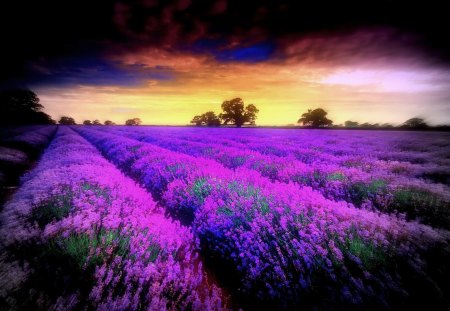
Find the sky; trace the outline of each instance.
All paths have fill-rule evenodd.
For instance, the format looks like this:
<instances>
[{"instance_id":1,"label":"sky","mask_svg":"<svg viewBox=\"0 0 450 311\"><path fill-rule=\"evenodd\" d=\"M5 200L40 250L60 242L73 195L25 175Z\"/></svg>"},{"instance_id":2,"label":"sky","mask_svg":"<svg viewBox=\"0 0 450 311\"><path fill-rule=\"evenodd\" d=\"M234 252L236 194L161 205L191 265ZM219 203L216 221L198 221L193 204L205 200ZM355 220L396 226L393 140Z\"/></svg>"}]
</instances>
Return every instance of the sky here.
<instances>
[{"instance_id":1,"label":"sky","mask_svg":"<svg viewBox=\"0 0 450 311\"><path fill-rule=\"evenodd\" d=\"M29 88L38 95L48 114L57 119L63 115L72 116L79 123L86 119L111 120L119 124L130 118L139 117L146 124L188 124L193 116L208 111L221 112L220 104L238 96L247 104L254 104L259 110L257 125L293 125L307 109L324 108L336 125L351 120L360 122L400 124L411 117L422 117L430 124L450 124L450 49L446 31L450 28L445 9L437 2L429 1L417 4L399 1L335 1L306 4L299 1L265 0L254 1L223 0L201 1L192 0L86 1L17 1L0 5L0 88Z\"/></svg>"}]
</instances>

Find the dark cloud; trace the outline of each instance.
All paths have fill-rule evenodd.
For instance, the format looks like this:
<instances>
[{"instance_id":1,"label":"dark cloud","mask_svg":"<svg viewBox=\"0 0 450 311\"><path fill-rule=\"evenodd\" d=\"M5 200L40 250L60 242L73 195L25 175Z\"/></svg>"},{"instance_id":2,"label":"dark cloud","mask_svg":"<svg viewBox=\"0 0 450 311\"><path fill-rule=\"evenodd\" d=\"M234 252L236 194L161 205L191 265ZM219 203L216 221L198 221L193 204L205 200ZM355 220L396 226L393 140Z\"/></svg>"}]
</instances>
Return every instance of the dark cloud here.
<instances>
[{"instance_id":1,"label":"dark cloud","mask_svg":"<svg viewBox=\"0 0 450 311\"><path fill-rule=\"evenodd\" d=\"M149 80L167 81L175 78L171 68L158 66L150 68L144 65L139 64L131 65L125 65L93 57L82 57L84 58L66 59L61 59L55 60L50 64L42 63L34 63L34 75L35 85L90 85L107 86L111 85L126 86L138 86Z\"/></svg>"},{"instance_id":2,"label":"dark cloud","mask_svg":"<svg viewBox=\"0 0 450 311\"><path fill-rule=\"evenodd\" d=\"M0 4L0 68L0 83L26 83L42 77L43 71L54 72L59 65L51 63L56 60L80 58L118 53L151 46L163 49L212 53L218 61L262 61L272 57L300 57L315 54L318 59L328 60L334 56L331 44L324 44L328 39L339 38L352 38L359 41L350 35L361 29L395 29L384 37L373 36L352 47L354 54L360 57L384 49L386 55L413 48L440 65L450 63L450 44L447 38L447 31L450 27L443 4L430 2L422 3L383 0L373 1L345 1L314 2L274 0L160 0L112 1L108 0L30 1L15 0ZM380 46L368 52L367 46ZM46 63L45 67L40 67L39 63ZM308 42L313 46L301 45Z\"/></svg>"},{"instance_id":3,"label":"dark cloud","mask_svg":"<svg viewBox=\"0 0 450 311\"><path fill-rule=\"evenodd\" d=\"M258 44L230 49L219 50L213 49L212 53L215 57L215 59L221 62L244 62L251 63L264 61L269 60L274 51L275 47L273 44L267 43Z\"/></svg>"}]
</instances>

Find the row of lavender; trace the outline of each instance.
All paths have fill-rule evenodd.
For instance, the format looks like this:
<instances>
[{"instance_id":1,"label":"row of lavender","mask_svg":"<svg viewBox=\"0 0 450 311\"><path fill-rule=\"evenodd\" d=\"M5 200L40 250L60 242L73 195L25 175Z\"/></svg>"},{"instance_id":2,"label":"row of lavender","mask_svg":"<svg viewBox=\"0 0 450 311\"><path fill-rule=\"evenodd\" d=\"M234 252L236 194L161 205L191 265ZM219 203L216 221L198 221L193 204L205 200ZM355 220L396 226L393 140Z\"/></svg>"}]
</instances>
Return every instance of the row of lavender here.
<instances>
[{"instance_id":1,"label":"row of lavender","mask_svg":"<svg viewBox=\"0 0 450 311\"><path fill-rule=\"evenodd\" d=\"M146 191L127 178L111 164L87 141L68 128L60 128L57 134L36 168L23 178L23 185L6 205L0 216L1 254L0 260L1 284L0 304L10 309L51 309L60 310L83 309L115 310L144 309L160 310L171 309L190 309L197 310L220 309L225 307L220 290L208 280L194 247L194 239L190 231L165 217Z\"/></svg>"},{"instance_id":2,"label":"row of lavender","mask_svg":"<svg viewBox=\"0 0 450 311\"><path fill-rule=\"evenodd\" d=\"M450 165L443 154L439 158L441 163L422 165L396 161L380 161L361 151L355 151L350 148L344 153L349 155L333 155L332 150L318 152L315 162L305 161L304 155L311 151L311 141L307 141L308 150L290 144L283 146L286 138L280 143L269 138L258 142L254 138L245 137L245 145L227 138L214 137L205 133L187 135L180 131L171 130L167 132L153 129L143 129L124 130L119 128L111 131L121 135L158 145L165 148L197 157L203 157L212 159L231 169L242 167L257 171L272 180L283 182L293 182L302 186L309 186L319 191L328 198L335 200L344 200L357 206L390 213L399 212L406 214L409 219L417 219L427 224L450 229L450 188L445 185L415 178L429 172L439 172L443 174L450 170ZM438 138L435 143L442 144ZM387 149L384 154L390 154ZM362 144L357 140L357 145Z\"/></svg>"},{"instance_id":3,"label":"row of lavender","mask_svg":"<svg viewBox=\"0 0 450 311\"><path fill-rule=\"evenodd\" d=\"M56 130L56 126L28 126L30 127L12 128L1 134L0 141L0 205L13 189L18 185L20 176L33 162L41 153L51 140Z\"/></svg>"},{"instance_id":4,"label":"row of lavender","mask_svg":"<svg viewBox=\"0 0 450 311\"><path fill-rule=\"evenodd\" d=\"M140 127L133 128L133 132L148 134L155 137L175 137L192 141L205 142L215 142L219 141L228 146L236 146L256 150L266 154L273 154L281 156L293 155L307 163L344 161L350 156L356 156L358 160L366 159L370 162L378 160L408 162L418 164L424 163L431 164L441 164L441 168L448 167L449 162L448 155L450 146L449 142L450 133L417 132L335 131L296 130L250 129L213 129L165 127ZM129 128L118 127L114 129L129 132Z\"/></svg>"},{"instance_id":5,"label":"row of lavender","mask_svg":"<svg viewBox=\"0 0 450 311\"><path fill-rule=\"evenodd\" d=\"M346 203L328 200L312 188L269 180L254 170L239 168L232 170L212 160L195 157L110 133L106 131L89 128L76 128L80 133L99 148L103 154L126 173L145 186L170 214L190 226L198 239L200 248L205 258L210 260L220 279L225 279L235 293L242 291L246 297L266 307L271 305L277 308L308 307L314 308L329 307L334 303L344 306L358 306L393 307L410 303L418 303L424 296L433 295L432 303L440 303L440 275L434 273L446 265L425 260L434 251L445 252L433 258L447 258L448 254L443 246L447 245L447 236L426 226L406 222L392 216L356 209ZM427 291L420 290L415 286L428 284Z\"/></svg>"},{"instance_id":6,"label":"row of lavender","mask_svg":"<svg viewBox=\"0 0 450 311\"><path fill-rule=\"evenodd\" d=\"M33 156L37 155L46 147L50 140L53 136L56 130L56 126L31 126L20 128L16 132L12 132L16 134L6 136L1 138L1 144L5 146L19 149L25 151Z\"/></svg>"}]
</instances>

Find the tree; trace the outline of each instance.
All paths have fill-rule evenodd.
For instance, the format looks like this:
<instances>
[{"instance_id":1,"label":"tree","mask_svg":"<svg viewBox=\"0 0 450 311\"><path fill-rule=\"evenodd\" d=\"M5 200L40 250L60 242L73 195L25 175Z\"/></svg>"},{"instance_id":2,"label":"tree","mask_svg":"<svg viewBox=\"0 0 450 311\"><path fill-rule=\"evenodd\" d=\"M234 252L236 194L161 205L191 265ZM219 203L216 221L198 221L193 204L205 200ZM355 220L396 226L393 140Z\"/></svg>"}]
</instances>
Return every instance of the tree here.
<instances>
[{"instance_id":1,"label":"tree","mask_svg":"<svg viewBox=\"0 0 450 311\"><path fill-rule=\"evenodd\" d=\"M416 118L407 119L409 120L405 121L401 127L415 129L423 129L428 127L428 124L422 118L414 117Z\"/></svg>"},{"instance_id":2,"label":"tree","mask_svg":"<svg viewBox=\"0 0 450 311\"><path fill-rule=\"evenodd\" d=\"M40 104L40 100L34 92L26 89L11 89L0 92L0 124L8 125L21 124L55 124L55 121L51 119L51 117L42 111L44 107Z\"/></svg>"},{"instance_id":3,"label":"tree","mask_svg":"<svg viewBox=\"0 0 450 311\"><path fill-rule=\"evenodd\" d=\"M373 127L373 125L367 122L364 123L359 126L362 128L369 128Z\"/></svg>"},{"instance_id":4,"label":"tree","mask_svg":"<svg viewBox=\"0 0 450 311\"><path fill-rule=\"evenodd\" d=\"M203 115L197 115L189 122L192 124L194 124L198 126L201 126L203 122Z\"/></svg>"},{"instance_id":5,"label":"tree","mask_svg":"<svg viewBox=\"0 0 450 311\"><path fill-rule=\"evenodd\" d=\"M136 126L141 124L142 122L140 118L132 118L134 119L130 119L126 120L125 125L130 126Z\"/></svg>"},{"instance_id":6,"label":"tree","mask_svg":"<svg viewBox=\"0 0 450 311\"><path fill-rule=\"evenodd\" d=\"M76 125L76 123L74 119L70 117L64 116L62 116L58 122L59 124L64 125Z\"/></svg>"},{"instance_id":7,"label":"tree","mask_svg":"<svg viewBox=\"0 0 450 311\"><path fill-rule=\"evenodd\" d=\"M204 125L211 126L219 126L221 122L217 115L212 111L209 111L201 115L197 115L192 119L190 123L196 124L198 126Z\"/></svg>"},{"instance_id":8,"label":"tree","mask_svg":"<svg viewBox=\"0 0 450 311\"><path fill-rule=\"evenodd\" d=\"M95 119L97 120L94 120L92 124L95 125L102 125L99 120Z\"/></svg>"},{"instance_id":9,"label":"tree","mask_svg":"<svg viewBox=\"0 0 450 311\"><path fill-rule=\"evenodd\" d=\"M320 127L324 127L332 125L333 121L326 118L327 113L324 109L320 108L318 108L313 110L309 109L308 108L308 112L302 114L301 118L297 121L297 123L301 123L305 126L313 127L315 128Z\"/></svg>"},{"instance_id":10,"label":"tree","mask_svg":"<svg viewBox=\"0 0 450 311\"><path fill-rule=\"evenodd\" d=\"M89 120L84 120L83 123L83 125L92 125L92 122Z\"/></svg>"},{"instance_id":11,"label":"tree","mask_svg":"<svg viewBox=\"0 0 450 311\"><path fill-rule=\"evenodd\" d=\"M349 120L344 122L345 126L346 127L353 128L358 127L359 123L355 121L351 121Z\"/></svg>"},{"instance_id":12,"label":"tree","mask_svg":"<svg viewBox=\"0 0 450 311\"><path fill-rule=\"evenodd\" d=\"M219 118L226 124L230 123L234 124L239 127L246 123L254 124L257 117L256 114L260 111L252 104L248 105L244 108L244 101L240 98L235 98L229 101L224 101L221 106L224 112L219 115Z\"/></svg>"},{"instance_id":13,"label":"tree","mask_svg":"<svg viewBox=\"0 0 450 311\"><path fill-rule=\"evenodd\" d=\"M109 120L106 120L104 123L104 125L109 125L107 126L114 125L115 125L115 123Z\"/></svg>"}]
</instances>

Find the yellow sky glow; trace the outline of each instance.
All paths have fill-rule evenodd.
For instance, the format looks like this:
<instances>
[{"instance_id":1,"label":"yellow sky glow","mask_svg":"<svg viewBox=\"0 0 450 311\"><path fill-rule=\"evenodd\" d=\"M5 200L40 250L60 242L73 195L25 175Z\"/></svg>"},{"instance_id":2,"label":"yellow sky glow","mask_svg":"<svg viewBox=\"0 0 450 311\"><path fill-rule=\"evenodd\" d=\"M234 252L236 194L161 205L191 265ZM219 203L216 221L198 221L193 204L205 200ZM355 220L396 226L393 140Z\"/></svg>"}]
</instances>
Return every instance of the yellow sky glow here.
<instances>
[{"instance_id":1,"label":"yellow sky glow","mask_svg":"<svg viewBox=\"0 0 450 311\"><path fill-rule=\"evenodd\" d=\"M220 63L207 56L181 53L174 54L154 49L112 57L113 60L127 66L138 64L150 68L157 66L164 67L173 74L174 78L169 80L161 80L149 79L136 86L107 86L75 85L60 87L41 87L37 92L47 112L56 119L63 115L70 115L79 123L87 119L111 120L122 125L127 118L140 117L144 124L167 125L165 124L184 125L189 123L193 116L210 110L220 113L220 106L223 101L240 96L246 104L255 104L260 111L257 121L257 125L283 125L296 123L301 114L309 108L324 108L336 125L349 120L399 124L411 117L422 116L432 123L441 123L446 122L449 106L439 93L441 86L434 81L442 81L443 73L421 68L408 68L357 66L341 66L334 64L323 65L298 61L294 62L275 61L256 63ZM442 110L442 113L428 115L428 109L432 103L434 112Z\"/></svg>"}]
</instances>

